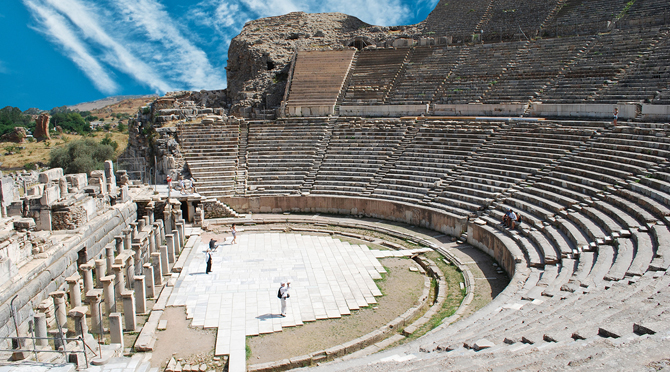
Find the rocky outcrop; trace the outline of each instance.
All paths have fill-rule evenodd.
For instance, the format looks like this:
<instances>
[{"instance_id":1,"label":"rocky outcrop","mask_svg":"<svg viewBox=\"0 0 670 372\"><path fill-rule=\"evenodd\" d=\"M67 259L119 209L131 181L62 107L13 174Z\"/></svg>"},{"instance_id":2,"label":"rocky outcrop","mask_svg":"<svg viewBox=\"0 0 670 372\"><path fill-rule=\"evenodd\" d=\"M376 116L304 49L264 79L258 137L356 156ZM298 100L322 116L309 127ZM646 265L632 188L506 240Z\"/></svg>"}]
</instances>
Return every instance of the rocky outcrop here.
<instances>
[{"instance_id":1,"label":"rocky outcrop","mask_svg":"<svg viewBox=\"0 0 670 372\"><path fill-rule=\"evenodd\" d=\"M303 12L293 12L285 15L260 19L247 22L240 34L233 39L229 48L227 72L228 80L228 96L232 102L231 114L248 116L250 110L262 108L277 108L282 100L291 62L295 49L337 49L351 47L361 48L372 45L386 46L389 39L412 37L418 35L418 28L414 26L384 27L370 25L355 17L339 13L308 14Z\"/></svg>"},{"instance_id":2,"label":"rocky outcrop","mask_svg":"<svg viewBox=\"0 0 670 372\"><path fill-rule=\"evenodd\" d=\"M21 127L15 127L11 132L4 134L1 138L6 141L18 143L23 143L27 135L25 128Z\"/></svg>"},{"instance_id":3,"label":"rocky outcrop","mask_svg":"<svg viewBox=\"0 0 670 372\"><path fill-rule=\"evenodd\" d=\"M50 140L49 127L50 116L46 114L40 114L36 120L36 126L34 136L35 140Z\"/></svg>"}]
</instances>

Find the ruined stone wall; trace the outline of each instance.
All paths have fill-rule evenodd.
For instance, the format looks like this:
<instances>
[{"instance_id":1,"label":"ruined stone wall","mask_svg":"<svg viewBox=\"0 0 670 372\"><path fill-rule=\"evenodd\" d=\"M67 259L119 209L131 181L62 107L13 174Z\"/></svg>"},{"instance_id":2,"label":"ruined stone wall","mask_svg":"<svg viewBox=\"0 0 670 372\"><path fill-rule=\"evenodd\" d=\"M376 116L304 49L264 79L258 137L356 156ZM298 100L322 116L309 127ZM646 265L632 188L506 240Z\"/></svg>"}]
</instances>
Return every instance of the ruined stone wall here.
<instances>
[{"instance_id":1,"label":"ruined stone wall","mask_svg":"<svg viewBox=\"0 0 670 372\"><path fill-rule=\"evenodd\" d=\"M28 323L31 311L47 298L49 293L56 290L64 283L65 279L76 271L78 258L83 257L86 261L98 256L107 244L114 240L114 236L122 234L122 230L136 220L137 205L133 202L126 202L116 205L106 212L98 216L56 245L52 245L48 250L40 255L41 260L29 272L22 275L14 275L10 280L0 283L0 336L4 337L14 333L13 321L10 317L10 303L13 297L19 295L13 303L18 310L20 324L20 331L25 335L28 331ZM5 266L17 264L5 261Z\"/></svg>"},{"instance_id":2,"label":"ruined stone wall","mask_svg":"<svg viewBox=\"0 0 670 372\"><path fill-rule=\"evenodd\" d=\"M52 228L55 230L73 230L83 226L88 220L87 210L80 206L71 206L68 210L53 212L52 215Z\"/></svg>"}]
</instances>

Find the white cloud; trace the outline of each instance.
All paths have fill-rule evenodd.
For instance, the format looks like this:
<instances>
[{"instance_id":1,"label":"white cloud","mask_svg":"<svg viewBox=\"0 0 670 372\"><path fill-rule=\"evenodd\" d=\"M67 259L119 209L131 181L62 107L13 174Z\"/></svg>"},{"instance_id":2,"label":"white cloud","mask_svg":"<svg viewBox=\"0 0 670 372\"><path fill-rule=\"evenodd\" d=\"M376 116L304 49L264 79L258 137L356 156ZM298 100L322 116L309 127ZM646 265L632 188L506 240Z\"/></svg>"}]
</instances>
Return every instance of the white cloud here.
<instances>
[{"instance_id":1,"label":"white cloud","mask_svg":"<svg viewBox=\"0 0 670 372\"><path fill-rule=\"evenodd\" d=\"M217 89L225 86L225 80L219 71L212 66L205 52L189 41L180 30L178 26L161 4L154 0L118 0L113 3L121 13L134 20L135 24L140 28L148 39L159 44L162 50L166 51L163 57L163 62L170 66L170 70L166 72L176 80L186 84L189 89Z\"/></svg>"},{"instance_id":2,"label":"white cloud","mask_svg":"<svg viewBox=\"0 0 670 372\"><path fill-rule=\"evenodd\" d=\"M118 91L119 87L102 66L92 55L68 22L64 17L37 0L22 0L39 24L38 31L42 32L56 44L63 48L62 52L75 63L101 92L108 94L112 94Z\"/></svg>"},{"instance_id":3,"label":"white cloud","mask_svg":"<svg viewBox=\"0 0 670 372\"><path fill-rule=\"evenodd\" d=\"M163 80L151 67L136 57L133 52L126 47L129 43L124 43L108 33L103 27L100 17L95 9L85 5L78 0L44 0L55 9L59 11L78 27L85 39L99 46L102 50L102 57L105 61L155 90L162 91L172 90L171 85Z\"/></svg>"}]
</instances>

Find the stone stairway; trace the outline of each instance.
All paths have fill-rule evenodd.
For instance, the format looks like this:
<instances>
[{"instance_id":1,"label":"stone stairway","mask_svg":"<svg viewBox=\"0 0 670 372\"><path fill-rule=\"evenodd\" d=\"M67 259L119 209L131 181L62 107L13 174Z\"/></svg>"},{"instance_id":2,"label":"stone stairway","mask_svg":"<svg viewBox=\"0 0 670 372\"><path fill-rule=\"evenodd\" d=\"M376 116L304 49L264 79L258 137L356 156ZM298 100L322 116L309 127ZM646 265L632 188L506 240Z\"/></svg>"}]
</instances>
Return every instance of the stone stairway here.
<instances>
[{"instance_id":1,"label":"stone stairway","mask_svg":"<svg viewBox=\"0 0 670 372\"><path fill-rule=\"evenodd\" d=\"M333 130L337 121L337 117L332 117L328 119L327 128L323 137L318 146L311 169L310 169L305 177L304 182L300 189L302 195L308 195L311 191L319 169L327 151L331 136L332 136Z\"/></svg>"},{"instance_id":2,"label":"stone stairway","mask_svg":"<svg viewBox=\"0 0 670 372\"><path fill-rule=\"evenodd\" d=\"M364 196L370 196L374 191L382 180L386 175L407 148L410 143L412 143L415 137L424 121L419 123L415 122L409 123L402 141L396 147L391 155L386 160L377 173L365 188L365 191L361 194Z\"/></svg>"},{"instance_id":3,"label":"stone stairway","mask_svg":"<svg viewBox=\"0 0 670 372\"><path fill-rule=\"evenodd\" d=\"M238 166L236 170L235 178L236 182L235 189L235 195L242 196L246 196L247 192L248 165L247 152L249 128L249 123L245 121L240 123L239 130L238 162Z\"/></svg>"},{"instance_id":4,"label":"stone stairway","mask_svg":"<svg viewBox=\"0 0 670 372\"><path fill-rule=\"evenodd\" d=\"M225 121L211 119L208 124L198 123L186 123L178 125L178 138L184 153L184 158L191 174L196 181L198 193L205 197L233 196L235 185L235 178L238 148L239 122L236 118Z\"/></svg>"}]
</instances>

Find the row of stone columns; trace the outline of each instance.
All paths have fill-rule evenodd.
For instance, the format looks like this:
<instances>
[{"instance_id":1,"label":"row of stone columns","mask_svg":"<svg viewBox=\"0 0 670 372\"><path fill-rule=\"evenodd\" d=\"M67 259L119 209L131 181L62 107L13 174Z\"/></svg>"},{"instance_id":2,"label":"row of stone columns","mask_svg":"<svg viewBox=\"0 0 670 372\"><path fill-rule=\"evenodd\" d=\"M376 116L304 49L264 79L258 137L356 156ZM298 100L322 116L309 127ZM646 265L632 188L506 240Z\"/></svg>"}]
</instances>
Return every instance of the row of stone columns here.
<instances>
[{"instance_id":1,"label":"row of stone columns","mask_svg":"<svg viewBox=\"0 0 670 372\"><path fill-rule=\"evenodd\" d=\"M123 235L115 237L115 241L104 249L104 258L80 265L79 270L66 279L70 300L70 311L67 310L66 292L61 290L55 291L50 294L54 302L56 322L71 336L81 335L85 337L90 331L85 317L89 311L91 316L91 329L94 333L105 332L102 328L102 317L105 313L109 318L109 330L112 343L123 343L123 331L135 331L137 326L136 315L148 312L146 298L156 298L155 286L163 285L163 276L170 275L169 266L175 262L184 245L184 222L181 218L181 210L175 211L168 208L170 221L158 220L154 221L152 207L147 215L123 230ZM35 318L35 331L38 338L37 345L41 347L49 346L46 313L36 313ZM66 329L68 316L74 320L75 330ZM84 286L83 295L79 284L82 278ZM123 313L119 312L120 301ZM104 312L100 305L104 301ZM93 269L96 274L95 281L93 277Z\"/></svg>"}]
</instances>

